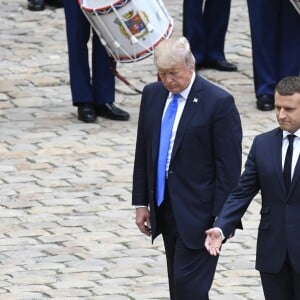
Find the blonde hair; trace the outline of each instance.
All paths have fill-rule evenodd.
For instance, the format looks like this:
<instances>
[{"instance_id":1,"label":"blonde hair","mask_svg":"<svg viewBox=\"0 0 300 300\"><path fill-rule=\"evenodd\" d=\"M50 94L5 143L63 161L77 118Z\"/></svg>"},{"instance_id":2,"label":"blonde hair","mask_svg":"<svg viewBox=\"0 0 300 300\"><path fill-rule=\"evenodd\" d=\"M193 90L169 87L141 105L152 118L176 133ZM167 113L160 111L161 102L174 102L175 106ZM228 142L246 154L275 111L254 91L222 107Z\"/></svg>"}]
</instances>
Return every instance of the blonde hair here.
<instances>
[{"instance_id":1,"label":"blonde hair","mask_svg":"<svg viewBox=\"0 0 300 300\"><path fill-rule=\"evenodd\" d=\"M162 69L171 67L179 63L183 63L189 68L194 68L195 64L195 59L191 51L189 41L184 37L180 37L178 38L171 38L164 40L155 48L154 53L154 62L157 68L162 68Z\"/></svg>"}]
</instances>

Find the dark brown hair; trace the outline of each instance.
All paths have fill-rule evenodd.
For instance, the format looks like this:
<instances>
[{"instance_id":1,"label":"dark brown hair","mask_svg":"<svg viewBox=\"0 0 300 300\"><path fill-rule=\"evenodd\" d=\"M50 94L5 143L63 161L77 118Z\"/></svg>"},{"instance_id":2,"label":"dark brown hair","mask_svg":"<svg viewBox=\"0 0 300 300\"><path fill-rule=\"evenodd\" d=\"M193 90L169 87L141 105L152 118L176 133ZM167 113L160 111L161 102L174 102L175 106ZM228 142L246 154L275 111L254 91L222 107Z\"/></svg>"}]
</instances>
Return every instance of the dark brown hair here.
<instances>
[{"instance_id":1,"label":"dark brown hair","mask_svg":"<svg viewBox=\"0 0 300 300\"><path fill-rule=\"evenodd\" d=\"M298 76L289 76L291 77L286 77L280 80L276 86L275 88L275 92L278 92L280 95L285 96L292 95L296 93L300 93L300 77Z\"/></svg>"}]
</instances>

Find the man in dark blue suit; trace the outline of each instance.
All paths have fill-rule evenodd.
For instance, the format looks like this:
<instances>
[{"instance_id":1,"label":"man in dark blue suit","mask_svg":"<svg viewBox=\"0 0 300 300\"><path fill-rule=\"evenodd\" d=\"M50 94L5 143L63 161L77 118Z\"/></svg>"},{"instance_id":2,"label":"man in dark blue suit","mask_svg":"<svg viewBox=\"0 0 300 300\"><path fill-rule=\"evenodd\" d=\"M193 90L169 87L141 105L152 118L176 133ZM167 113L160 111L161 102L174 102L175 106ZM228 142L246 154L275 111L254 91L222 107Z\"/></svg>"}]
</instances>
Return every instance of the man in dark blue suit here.
<instances>
[{"instance_id":1,"label":"man in dark blue suit","mask_svg":"<svg viewBox=\"0 0 300 300\"><path fill-rule=\"evenodd\" d=\"M183 35L190 41L191 48L196 60L196 68L197 70L203 67L216 69L222 71L236 71L237 67L233 64L228 62L225 57L224 50L225 38L228 26L230 14L231 0L183 0Z\"/></svg>"},{"instance_id":2,"label":"man in dark blue suit","mask_svg":"<svg viewBox=\"0 0 300 300\"><path fill-rule=\"evenodd\" d=\"M112 70L113 64L105 49L102 45L95 31L92 32L92 55L91 70L89 65L88 42L91 36L91 25L81 10L77 0L64 0L64 6L66 22L66 27L68 47L70 81L73 105L78 107L78 119L84 122L96 122L97 115L114 120L118 120L125 121L129 119L129 114L119 108L114 104L115 98L115 77Z\"/></svg>"},{"instance_id":3,"label":"man in dark blue suit","mask_svg":"<svg viewBox=\"0 0 300 300\"><path fill-rule=\"evenodd\" d=\"M205 232L213 223L231 189L236 185L241 169L241 148L242 132L240 118L232 96L226 91L195 74L195 62L187 38L181 37L177 39L166 39L155 48L154 59L161 81L146 85L143 91L139 116L133 178L132 204L136 207L136 223L141 232L152 237L152 241L162 232L167 260L170 294L172 300L207 300L218 258L210 256L204 247ZM178 107L172 114L175 118L169 138L164 138L167 126L166 116L170 114L171 103ZM166 145L165 158L162 154L163 145ZM161 171L162 162L165 162Z\"/></svg>"},{"instance_id":4,"label":"man in dark blue suit","mask_svg":"<svg viewBox=\"0 0 300 300\"><path fill-rule=\"evenodd\" d=\"M256 104L258 109L264 111L268 111L274 109L274 89L276 84L281 79L288 76L298 76L300 72L300 16L295 9L289 0L248 0L248 7L251 33L253 64L254 86L257 100Z\"/></svg>"},{"instance_id":5,"label":"man in dark blue suit","mask_svg":"<svg viewBox=\"0 0 300 300\"><path fill-rule=\"evenodd\" d=\"M275 91L275 109L278 122L280 127L255 137L242 175L237 186L228 198L215 224L215 228L208 230L205 245L212 255L219 255L221 247L222 239L230 236L255 195L260 191L262 200L261 217L258 232L256 263L256 268L260 273L263 288L266 300L300 300L300 244L299 240L300 220L300 161L299 157L300 149L300 77L286 77L277 84Z\"/></svg>"}]
</instances>

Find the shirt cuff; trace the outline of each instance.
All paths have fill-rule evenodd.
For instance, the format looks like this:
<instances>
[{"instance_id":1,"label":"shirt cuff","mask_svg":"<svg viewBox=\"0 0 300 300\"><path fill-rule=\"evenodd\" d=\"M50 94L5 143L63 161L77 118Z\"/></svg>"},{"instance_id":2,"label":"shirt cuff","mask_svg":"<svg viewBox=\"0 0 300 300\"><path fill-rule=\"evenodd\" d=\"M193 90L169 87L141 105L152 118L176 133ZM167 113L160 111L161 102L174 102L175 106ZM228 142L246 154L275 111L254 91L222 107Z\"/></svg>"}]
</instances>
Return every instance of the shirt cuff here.
<instances>
[{"instance_id":1,"label":"shirt cuff","mask_svg":"<svg viewBox=\"0 0 300 300\"><path fill-rule=\"evenodd\" d=\"M214 229L218 230L220 233L222 237L222 241L224 241L225 237L221 228L217 227L214 227Z\"/></svg>"}]
</instances>

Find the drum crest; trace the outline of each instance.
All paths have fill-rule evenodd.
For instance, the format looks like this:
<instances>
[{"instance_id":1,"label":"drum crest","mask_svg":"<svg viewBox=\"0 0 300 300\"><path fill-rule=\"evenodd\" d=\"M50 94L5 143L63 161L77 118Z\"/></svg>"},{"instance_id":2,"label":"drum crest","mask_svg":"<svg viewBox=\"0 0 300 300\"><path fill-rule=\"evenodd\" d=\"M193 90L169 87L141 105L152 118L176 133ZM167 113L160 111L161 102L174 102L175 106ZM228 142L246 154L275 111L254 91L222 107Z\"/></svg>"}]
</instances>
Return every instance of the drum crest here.
<instances>
[{"instance_id":1,"label":"drum crest","mask_svg":"<svg viewBox=\"0 0 300 300\"><path fill-rule=\"evenodd\" d=\"M141 39L143 37L148 34L147 26L146 26L145 22L149 23L149 18L146 13L142 11L136 13L132 10L129 11L123 15L124 22L129 30L137 39ZM119 19L116 18L114 23L118 24L120 31L123 35L125 38L130 39L130 37L126 30L126 29L122 24Z\"/></svg>"}]
</instances>

